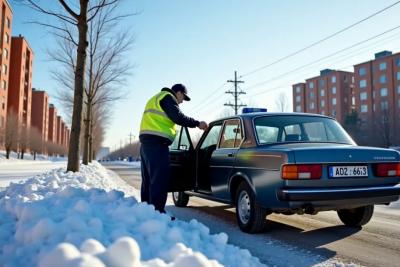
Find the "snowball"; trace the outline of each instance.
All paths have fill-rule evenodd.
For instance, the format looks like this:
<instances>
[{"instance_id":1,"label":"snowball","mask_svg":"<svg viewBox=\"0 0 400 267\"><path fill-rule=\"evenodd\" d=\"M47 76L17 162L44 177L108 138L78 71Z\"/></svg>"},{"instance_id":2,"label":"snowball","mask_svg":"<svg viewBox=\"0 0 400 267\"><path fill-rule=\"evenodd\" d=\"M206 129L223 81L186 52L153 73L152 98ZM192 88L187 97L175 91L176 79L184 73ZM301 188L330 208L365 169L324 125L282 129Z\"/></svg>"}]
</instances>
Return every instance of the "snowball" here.
<instances>
[{"instance_id":1,"label":"snowball","mask_svg":"<svg viewBox=\"0 0 400 267\"><path fill-rule=\"evenodd\" d=\"M195 267L220 267L224 266L220 264L217 261L213 260L208 260L203 254L199 253L194 253L191 255L185 255L179 256L171 266L172 267L188 267L186 266Z\"/></svg>"},{"instance_id":2,"label":"snowball","mask_svg":"<svg viewBox=\"0 0 400 267\"><path fill-rule=\"evenodd\" d=\"M104 246L98 241L94 239L86 239L88 240L84 241L80 247L81 251L92 255L105 252L106 250Z\"/></svg>"},{"instance_id":3,"label":"snowball","mask_svg":"<svg viewBox=\"0 0 400 267\"><path fill-rule=\"evenodd\" d=\"M69 267L106 267L106 265L99 259L91 255L86 254L82 254L82 256L81 257L70 260L67 262Z\"/></svg>"},{"instance_id":4,"label":"snowball","mask_svg":"<svg viewBox=\"0 0 400 267\"><path fill-rule=\"evenodd\" d=\"M53 266L62 267L68 267L70 266L68 262L70 260L80 257L80 253L76 247L71 244L67 243L61 243L53 250L49 253L44 256L39 262L38 266L41 267L55 267Z\"/></svg>"},{"instance_id":5,"label":"snowball","mask_svg":"<svg viewBox=\"0 0 400 267\"><path fill-rule=\"evenodd\" d=\"M105 254L105 258L107 262L107 266L120 267L140 267L140 249L136 241L129 237L124 237L119 239L110 246L107 250Z\"/></svg>"}]
</instances>

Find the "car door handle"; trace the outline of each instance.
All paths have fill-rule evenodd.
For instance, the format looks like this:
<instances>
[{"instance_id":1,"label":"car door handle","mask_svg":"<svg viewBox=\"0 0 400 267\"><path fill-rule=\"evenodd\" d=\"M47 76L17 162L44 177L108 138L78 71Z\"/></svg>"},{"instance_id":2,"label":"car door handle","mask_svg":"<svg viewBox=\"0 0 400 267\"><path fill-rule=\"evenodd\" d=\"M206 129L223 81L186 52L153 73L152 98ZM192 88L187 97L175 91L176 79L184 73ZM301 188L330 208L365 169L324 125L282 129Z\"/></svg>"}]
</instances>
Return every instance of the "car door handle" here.
<instances>
[{"instance_id":1,"label":"car door handle","mask_svg":"<svg viewBox=\"0 0 400 267\"><path fill-rule=\"evenodd\" d=\"M227 157L234 157L234 154L233 153L229 153L228 152Z\"/></svg>"}]
</instances>

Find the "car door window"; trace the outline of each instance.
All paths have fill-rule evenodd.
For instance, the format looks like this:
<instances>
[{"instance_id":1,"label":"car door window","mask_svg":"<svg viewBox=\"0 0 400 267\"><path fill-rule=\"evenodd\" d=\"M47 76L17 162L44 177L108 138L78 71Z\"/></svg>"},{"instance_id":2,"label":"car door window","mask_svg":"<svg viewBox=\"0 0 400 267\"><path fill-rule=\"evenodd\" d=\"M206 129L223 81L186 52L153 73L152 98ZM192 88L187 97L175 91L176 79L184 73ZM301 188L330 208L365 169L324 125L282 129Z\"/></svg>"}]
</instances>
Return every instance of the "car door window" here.
<instances>
[{"instance_id":1,"label":"car door window","mask_svg":"<svg viewBox=\"0 0 400 267\"><path fill-rule=\"evenodd\" d=\"M186 129L183 127L181 127L177 132L176 136L173 142L169 147L170 150L189 150L191 146L190 138L187 133Z\"/></svg>"},{"instance_id":2,"label":"car door window","mask_svg":"<svg viewBox=\"0 0 400 267\"><path fill-rule=\"evenodd\" d=\"M178 150L179 146L179 142L181 134L181 130L184 128L182 126L178 131L177 129L177 133L173 142L169 147L170 150Z\"/></svg>"},{"instance_id":3,"label":"car door window","mask_svg":"<svg viewBox=\"0 0 400 267\"><path fill-rule=\"evenodd\" d=\"M209 131L207 135L202 143L200 147L200 149L204 149L213 145L216 145L218 141L219 133L220 135L221 125L214 125Z\"/></svg>"},{"instance_id":4,"label":"car door window","mask_svg":"<svg viewBox=\"0 0 400 267\"><path fill-rule=\"evenodd\" d=\"M242 132L240 122L240 120L227 120L224 125L224 128L222 133L221 140L219 147L220 148L235 148L239 147L242 139Z\"/></svg>"}]
</instances>

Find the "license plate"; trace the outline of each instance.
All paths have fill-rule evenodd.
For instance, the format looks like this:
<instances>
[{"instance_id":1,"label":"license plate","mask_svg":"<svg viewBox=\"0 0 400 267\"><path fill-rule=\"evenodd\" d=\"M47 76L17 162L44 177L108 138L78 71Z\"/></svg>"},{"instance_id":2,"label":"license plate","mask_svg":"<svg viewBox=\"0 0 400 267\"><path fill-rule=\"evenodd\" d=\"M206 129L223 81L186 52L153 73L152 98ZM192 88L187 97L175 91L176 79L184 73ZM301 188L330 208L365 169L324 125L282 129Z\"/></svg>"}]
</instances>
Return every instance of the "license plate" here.
<instances>
[{"instance_id":1,"label":"license plate","mask_svg":"<svg viewBox=\"0 0 400 267\"><path fill-rule=\"evenodd\" d=\"M329 169L329 176L332 177L364 177L368 176L368 170L367 166L330 166Z\"/></svg>"}]
</instances>

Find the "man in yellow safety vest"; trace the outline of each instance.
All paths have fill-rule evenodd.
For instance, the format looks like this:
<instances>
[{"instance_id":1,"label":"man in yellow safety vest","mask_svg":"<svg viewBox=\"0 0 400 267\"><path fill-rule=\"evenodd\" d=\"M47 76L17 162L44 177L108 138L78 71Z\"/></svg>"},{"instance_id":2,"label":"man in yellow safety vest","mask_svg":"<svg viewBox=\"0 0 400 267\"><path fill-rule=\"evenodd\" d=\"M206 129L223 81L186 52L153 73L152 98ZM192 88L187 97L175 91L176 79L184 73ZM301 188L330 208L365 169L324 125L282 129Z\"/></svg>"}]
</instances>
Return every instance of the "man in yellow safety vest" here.
<instances>
[{"instance_id":1,"label":"man in yellow safety vest","mask_svg":"<svg viewBox=\"0 0 400 267\"><path fill-rule=\"evenodd\" d=\"M171 89L164 88L147 102L142 118L139 137L141 144L140 155L141 153L141 173L142 177L141 194L141 201L154 205L155 209L162 213L165 213L165 206L167 198L169 181L169 146L174 140L176 133L176 125L179 125L192 128L197 127L203 130L208 129L208 124L203 121L198 121L183 114L178 105L185 101L191 101L187 94L187 90L185 86L181 84L174 84Z\"/></svg>"}]
</instances>

